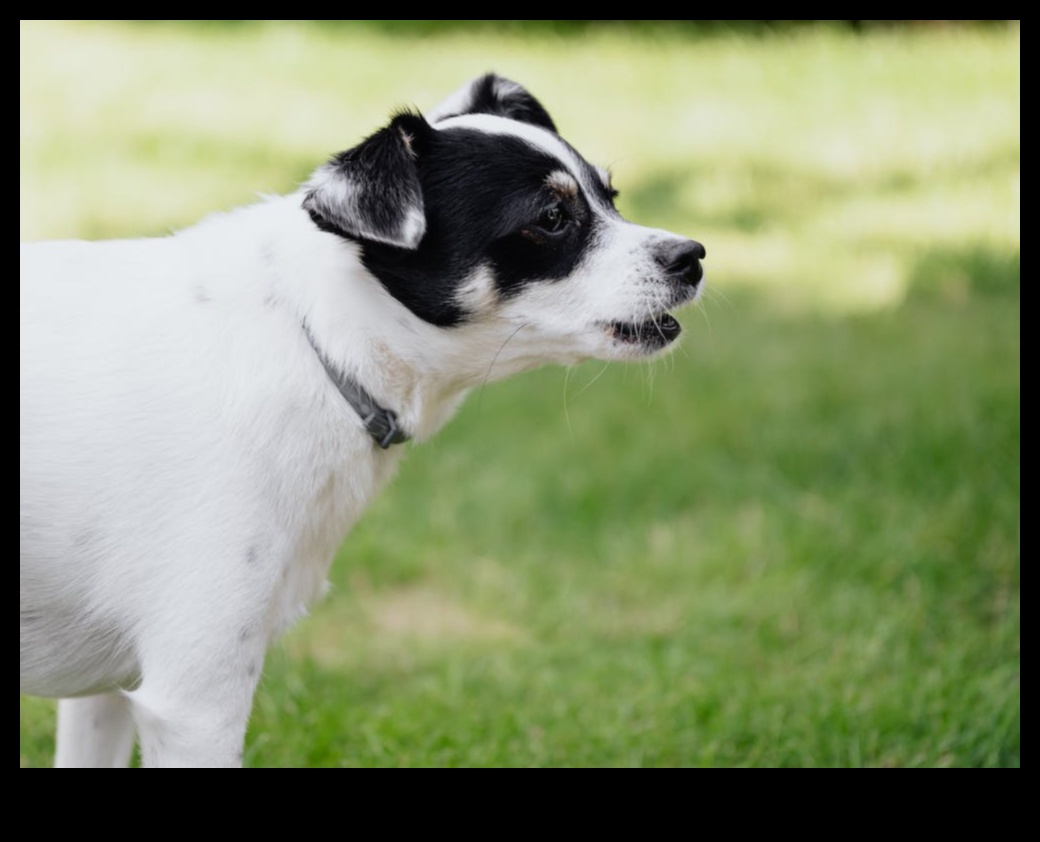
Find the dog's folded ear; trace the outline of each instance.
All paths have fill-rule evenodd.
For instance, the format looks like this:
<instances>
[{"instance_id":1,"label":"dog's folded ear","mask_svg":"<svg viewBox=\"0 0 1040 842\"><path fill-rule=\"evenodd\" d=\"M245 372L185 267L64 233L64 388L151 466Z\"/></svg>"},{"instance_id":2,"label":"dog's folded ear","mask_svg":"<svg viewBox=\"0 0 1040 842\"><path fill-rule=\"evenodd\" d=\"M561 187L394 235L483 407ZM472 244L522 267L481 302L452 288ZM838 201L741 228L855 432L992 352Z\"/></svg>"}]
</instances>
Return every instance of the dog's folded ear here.
<instances>
[{"instance_id":1,"label":"dog's folded ear","mask_svg":"<svg viewBox=\"0 0 1040 842\"><path fill-rule=\"evenodd\" d=\"M556 132L556 127L548 113L538 100L519 84L490 72L473 80L456 91L426 115L431 124L455 115L487 113L529 123Z\"/></svg>"},{"instance_id":2,"label":"dog's folded ear","mask_svg":"<svg viewBox=\"0 0 1040 842\"><path fill-rule=\"evenodd\" d=\"M405 112L394 117L388 126L377 132L352 149L340 153L316 171L304 187L305 195L302 205L319 228L351 239L375 241L407 249L416 249L425 233L426 223L422 191L417 169L417 159L424 135L432 129L421 115Z\"/></svg>"}]
</instances>

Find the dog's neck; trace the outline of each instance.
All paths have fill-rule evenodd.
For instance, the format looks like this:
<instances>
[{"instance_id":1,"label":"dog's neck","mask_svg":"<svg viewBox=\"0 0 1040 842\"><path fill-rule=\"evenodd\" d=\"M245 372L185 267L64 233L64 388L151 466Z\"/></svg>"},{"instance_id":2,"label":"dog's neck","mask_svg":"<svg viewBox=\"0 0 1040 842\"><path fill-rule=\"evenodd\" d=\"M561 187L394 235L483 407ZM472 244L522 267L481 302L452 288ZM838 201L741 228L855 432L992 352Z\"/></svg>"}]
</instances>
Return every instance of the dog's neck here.
<instances>
[{"instance_id":1,"label":"dog's neck","mask_svg":"<svg viewBox=\"0 0 1040 842\"><path fill-rule=\"evenodd\" d=\"M252 206L254 212L268 215L272 227L297 229L294 237L262 238L259 248L270 242L289 243L277 253L265 252L262 259L279 263L279 271L270 272L268 278L292 287L269 290L299 326L302 346L310 358L316 357L349 404L356 404L346 396L357 387L365 395L358 402L393 414L396 425L409 437L424 440L449 420L470 388L532 366L517 367L497 355L504 342L485 326L471 325L443 328L422 321L391 296L362 265L356 244L316 228L293 195ZM369 413L355 407L362 420Z\"/></svg>"},{"instance_id":2,"label":"dog's neck","mask_svg":"<svg viewBox=\"0 0 1040 842\"><path fill-rule=\"evenodd\" d=\"M373 440L396 442L408 437L422 440L436 433L453 415L470 389L531 366L498 365L493 356L502 343L481 342L480 329L470 326L443 329L417 321L384 292L370 276L358 280L384 298L375 317L365 318L364 302L349 321L308 329L304 334L328 376L365 424ZM315 312L314 319L320 322L320 314ZM454 333L444 336L445 329Z\"/></svg>"},{"instance_id":3,"label":"dog's neck","mask_svg":"<svg viewBox=\"0 0 1040 842\"><path fill-rule=\"evenodd\" d=\"M362 384L333 364L321 349L306 324L302 324L303 330L316 356L325 369L329 377L344 399L354 410L362 421L366 430L378 446L385 450L393 445L408 441L411 437L399 423L396 412L380 405Z\"/></svg>"},{"instance_id":4,"label":"dog's neck","mask_svg":"<svg viewBox=\"0 0 1040 842\"><path fill-rule=\"evenodd\" d=\"M314 382L327 389L330 377L343 394L340 383L353 380L375 405L396 416L396 424L414 439L428 438L449 420L469 390L547 363L547 352L522 324L489 318L444 329L421 320L395 299L362 265L357 244L318 229L300 205L300 194L290 194L215 217L179 235L213 240L226 246L223 220L232 215L249 214L255 219L241 253L252 263L249 269L221 274L224 279L242 278L241 296L257 301L275 317L290 320L299 336L300 362L321 377ZM549 358L561 363L581 361L558 352ZM200 244L199 253L211 251Z\"/></svg>"}]
</instances>

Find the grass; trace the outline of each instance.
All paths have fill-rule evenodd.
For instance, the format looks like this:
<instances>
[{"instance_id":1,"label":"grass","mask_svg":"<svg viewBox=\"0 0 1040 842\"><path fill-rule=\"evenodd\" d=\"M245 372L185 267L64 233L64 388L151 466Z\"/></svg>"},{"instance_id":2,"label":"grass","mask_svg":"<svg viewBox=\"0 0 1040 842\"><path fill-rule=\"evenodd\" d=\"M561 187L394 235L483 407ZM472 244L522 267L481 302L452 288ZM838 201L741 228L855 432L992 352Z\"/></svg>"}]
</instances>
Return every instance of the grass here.
<instances>
[{"instance_id":1,"label":"grass","mask_svg":"<svg viewBox=\"0 0 1040 842\"><path fill-rule=\"evenodd\" d=\"M1020 762L1020 63L1018 30L873 31L806 29L767 38L594 30L576 38L516 33L409 34L285 24L234 28L23 22L21 26L21 237L132 237L168 231L263 192L288 191L329 154L375 130L397 104L431 106L465 79L492 67L539 94L569 139L591 159L611 166L626 216L695 236L708 245L708 299L687 315L680 351L652 367L547 369L480 391L435 441L412 450L397 479L347 539L331 572L333 592L271 653L247 739L246 764L262 766L1019 766ZM20 765L46 766L53 750L53 703L21 698Z\"/></svg>"}]
</instances>

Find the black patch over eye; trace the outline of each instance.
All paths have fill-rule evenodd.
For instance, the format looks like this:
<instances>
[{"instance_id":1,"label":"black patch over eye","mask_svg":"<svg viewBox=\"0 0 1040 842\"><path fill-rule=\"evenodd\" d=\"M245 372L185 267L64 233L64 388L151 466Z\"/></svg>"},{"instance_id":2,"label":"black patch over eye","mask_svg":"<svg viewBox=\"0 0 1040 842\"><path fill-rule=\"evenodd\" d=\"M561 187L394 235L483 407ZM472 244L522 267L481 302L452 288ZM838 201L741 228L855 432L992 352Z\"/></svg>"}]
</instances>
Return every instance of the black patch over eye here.
<instances>
[{"instance_id":1,"label":"black patch over eye","mask_svg":"<svg viewBox=\"0 0 1040 842\"><path fill-rule=\"evenodd\" d=\"M558 234L564 231L570 222L570 218L560 202L544 209L538 219L537 225L544 231L551 234Z\"/></svg>"}]
</instances>

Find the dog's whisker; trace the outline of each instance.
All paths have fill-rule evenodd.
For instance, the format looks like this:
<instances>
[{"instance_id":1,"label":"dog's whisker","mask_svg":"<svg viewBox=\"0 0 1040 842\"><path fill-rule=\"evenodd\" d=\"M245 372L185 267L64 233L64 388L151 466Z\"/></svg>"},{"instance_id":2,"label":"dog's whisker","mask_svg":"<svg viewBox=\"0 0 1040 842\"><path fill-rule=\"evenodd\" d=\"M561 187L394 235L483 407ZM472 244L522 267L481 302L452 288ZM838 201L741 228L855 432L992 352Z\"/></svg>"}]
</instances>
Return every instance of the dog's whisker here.
<instances>
[{"instance_id":1,"label":"dog's whisker","mask_svg":"<svg viewBox=\"0 0 1040 842\"><path fill-rule=\"evenodd\" d=\"M709 339L714 336L713 326L708 311L708 306L703 305L698 308L701 312L701 316L707 328Z\"/></svg>"},{"instance_id":2,"label":"dog's whisker","mask_svg":"<svg viewBox=\"0 0 1040 842\"><path fill-rule=\"evenodd\" d=\"M563 408L565 421L570 437L574 439L574 433L569 414L568 398L569 400L568 390L573 366L566 366L563 384Z\"/></svg>"},{"instance_id":3,"label":"dog's whisker","mask_svg":"<svg viewBox=\"0 0 1040 842\"><path fill-rule=\"evenodd\" d=\"M725 292L725 291L715 286L707 286L704 290L704 296L706 300L719 300L728 306L735 309L736 305L734 303Z\"/></svg>"},{"instance_id":4,"label":"dog's whisker","mask_svg":"<svg viewBox=\"0 0 1040 842\"><path fill-rule=\"evenodd\" d=\"M578 397L596 383L603 375L609 366L609 363L605 363L594 376L579 389L577 393L575 393L574 397Z\"/></svg>"},{"instance_id":5,"label":"dog's whisker","mask_svg":"<svg viewBox=\"0 0 1040 842\"><path fill-rule=\"evenodd\" d=\"M516 329L511 332L502 343L489 364L478 393L478 414L481 407L483 393L486 386L490 380L492 371L499 357L506 346L522 329L528 326L528 322L521 322Z\"/></svg>"}]
</instances>

